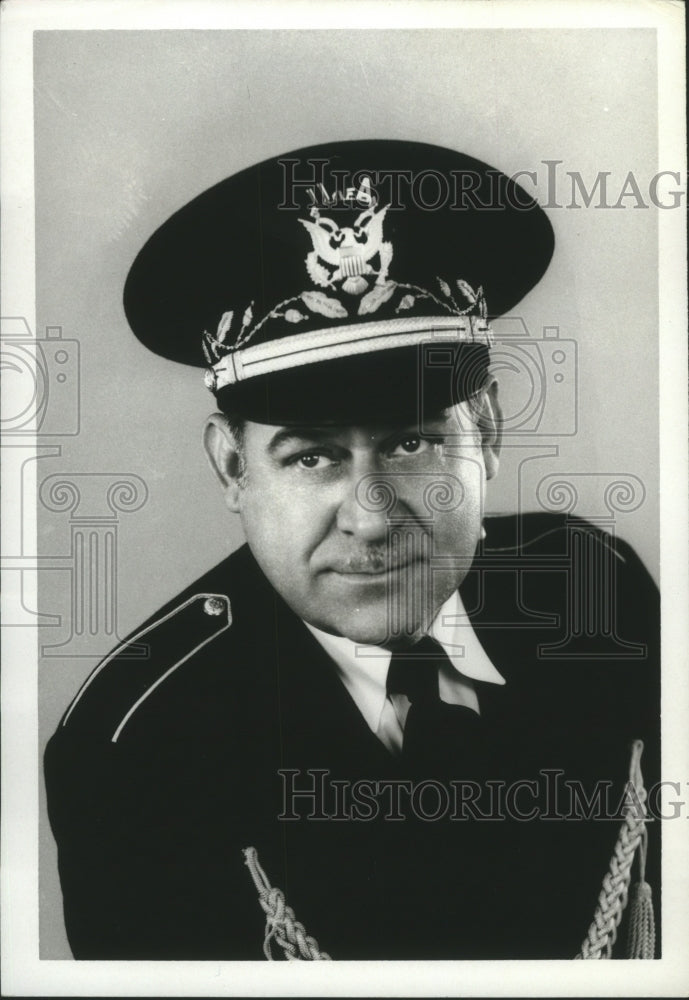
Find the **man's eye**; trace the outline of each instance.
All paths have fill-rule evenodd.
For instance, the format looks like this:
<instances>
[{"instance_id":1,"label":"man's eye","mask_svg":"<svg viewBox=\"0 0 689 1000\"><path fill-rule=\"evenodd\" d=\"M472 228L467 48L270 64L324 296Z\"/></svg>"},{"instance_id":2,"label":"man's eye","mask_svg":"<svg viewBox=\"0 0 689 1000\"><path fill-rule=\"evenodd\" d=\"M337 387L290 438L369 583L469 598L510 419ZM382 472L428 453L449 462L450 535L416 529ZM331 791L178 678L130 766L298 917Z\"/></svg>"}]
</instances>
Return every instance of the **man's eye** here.
<instances>
[{"instance_id":1,"label":"man's eye","mask_svg":"<svg viewBox=\"0 0 689 1000\"><path fill-rule=\"evenodd\" d=\"M299 466L306 469L322 468L331 463L332 459L322 453L316 452L301 453L294 461Z\"/></svg>"},{"instance_id":2,"label":"man's eye","mask_svg":"<svg viewBox=\"0 0 689 1000\"><path fill-rule=\"evenodd\" d=\"M420 451L429 446L429 443L418 436L410 435L400 439L392 453L413 454Z\"/></svg>"},{"instance_id":3,"label":"man's eye","mask_svg":"<svg viewBox=\"0 0 689 1000\"><path fill-rule=\"evenodd\" d=\"M441 437L422 437L418 435L410 434L399 439L392 451L393 456L402 456L427 453L431 451L435 445L442 444L444 439Z\"/></svg>"}]
</instances>

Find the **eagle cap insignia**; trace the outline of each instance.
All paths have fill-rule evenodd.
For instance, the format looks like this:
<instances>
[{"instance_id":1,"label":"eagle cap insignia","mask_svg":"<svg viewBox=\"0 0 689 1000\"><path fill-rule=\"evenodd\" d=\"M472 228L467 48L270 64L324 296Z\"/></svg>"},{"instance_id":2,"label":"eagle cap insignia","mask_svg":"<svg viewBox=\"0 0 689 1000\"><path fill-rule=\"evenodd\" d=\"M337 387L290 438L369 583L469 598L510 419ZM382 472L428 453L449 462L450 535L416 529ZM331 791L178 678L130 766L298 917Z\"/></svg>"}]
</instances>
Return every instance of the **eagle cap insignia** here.
<instances>
[{"instance_id":1,"label":"eagle cap insignia","mask_svg":"<svg viewBox=\"0 0 689 1000\"><path fill-rule=\"evenodd\" d=\"M318 205L313 204L310 209L311 220L299 219L311 237L312 247L305 260L306 269L314 284L324 288L340 288L350 295L361 295L373 286L385 284L393 253L392 244L383 239L383 224L389 205L378 207L376 199L366 190L367 197L358 197L342 201L344 208L348 208L345 219L335 219L322 214ZM335 207L338 199L329 199L328 203Z\"/></svg>"}]
</instances>

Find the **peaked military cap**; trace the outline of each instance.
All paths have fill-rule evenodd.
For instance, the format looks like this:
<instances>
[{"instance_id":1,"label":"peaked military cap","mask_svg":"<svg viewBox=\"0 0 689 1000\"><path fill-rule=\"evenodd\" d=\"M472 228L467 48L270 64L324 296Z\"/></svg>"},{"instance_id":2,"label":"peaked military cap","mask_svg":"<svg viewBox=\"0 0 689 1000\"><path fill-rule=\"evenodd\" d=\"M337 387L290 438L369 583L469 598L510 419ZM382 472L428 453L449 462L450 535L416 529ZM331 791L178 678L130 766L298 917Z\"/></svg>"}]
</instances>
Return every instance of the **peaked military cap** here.
<instances>
[{"instance_id":1,"label":"peaked military cap","mask_svg":"<svg viewBox=\"0 0 689 1000\"><path fill-rule=\"evenodd\" d=\"M182 208L156 231L135 259L124 288L126 318L142 343L167 359L205 367L205 380L223 410L273 424L309 420L362 422L368 417L447 406L476 390L485 374L492 338L490 319L511 310L540 279L553 255L553 230L544 212L522 187L501 172L454 150L421 143L386 140L335 142L301 149L256 164L218 183Z\"/></svg>"}]
</instances>

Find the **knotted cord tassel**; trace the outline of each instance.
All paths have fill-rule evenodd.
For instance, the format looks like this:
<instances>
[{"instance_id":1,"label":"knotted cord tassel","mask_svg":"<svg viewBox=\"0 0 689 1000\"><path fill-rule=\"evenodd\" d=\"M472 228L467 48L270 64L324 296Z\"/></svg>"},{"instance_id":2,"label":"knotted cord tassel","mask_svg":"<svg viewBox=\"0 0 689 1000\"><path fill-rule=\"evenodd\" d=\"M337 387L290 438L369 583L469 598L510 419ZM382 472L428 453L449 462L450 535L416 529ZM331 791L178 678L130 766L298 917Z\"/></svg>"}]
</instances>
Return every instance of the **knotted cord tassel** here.
<instances>
[{"instance_id":1,"label":"knotted cord tassel","mask_svg":"<svg viewBox=\"0 0 689 1000\"><path fill-rule=\"evenodd\" d=\"M655 951L655 925L651 886L643 880L634 886L630 911L630 921L627 957L631 959L653 959Z\"/></svg>"},{"instance_id":2,"label":"knotted cord tassel","mask_svg":"<svg viewBox=\"0 0 689 1000\"><path fill-rule=\"evenodd\" d=\"M263 951L267 961L273 961L272 944L273 940L282 948L287 960L330 960L330 955L321 951L317 941L307 934L302 924L296 920L294 912L286 903L282 890L272 887L258 860L257 850L253 847L247 847L243 852L245 860L258 894L260 904L266 915L266 922Z\"/></svg>"},{"instance_id":3,"label":"knotted cord tassel","mask_svg":"<svg viewBox=\"0 0 689 1000\"><path fill-rule=\"evenodd\" d=\"M647 828L644 829L639 851L639 880L632 889L627 949L627 958L632 959L653 959L655 951L655 925L651 886L645 881L645 872L647 849Z\"/></svg>"}]
</instances>

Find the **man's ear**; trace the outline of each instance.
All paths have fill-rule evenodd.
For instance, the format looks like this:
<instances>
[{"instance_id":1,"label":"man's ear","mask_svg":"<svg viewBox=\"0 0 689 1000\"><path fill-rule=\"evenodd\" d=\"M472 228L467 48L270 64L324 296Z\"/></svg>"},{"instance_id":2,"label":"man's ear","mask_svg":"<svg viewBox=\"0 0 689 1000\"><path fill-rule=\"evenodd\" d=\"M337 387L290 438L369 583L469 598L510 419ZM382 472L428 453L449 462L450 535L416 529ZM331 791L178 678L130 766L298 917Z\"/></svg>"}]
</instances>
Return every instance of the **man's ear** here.
<instances>
[{"instance_id":1,"label":"man's ear","mask_svg":"<svg viewBox=\"0 0 689 1000\"><path fill-rule=\"evenodd\" d=\"M502 437L502 412L498 396L498 383L496 378L491 376L481 391L478 412L478 425L481 435L481 444L486 471L486 478L491 479L497 475L499 467L499 459Z\"/></svg>"},{"instance_id":2,"label":"man's ear","mask_svg":"<svg viewBox=\"0 0 689 1000\"><path fill-rule=\"evenodd\" d=\"M214 413L207 420L203 434L203 443L210 466L220 482L227 506L233 513L240 513L240 492L244 475L244 459L241 442L237 441L227 418L222 413Z\"/></svg>"}]
</instances>

